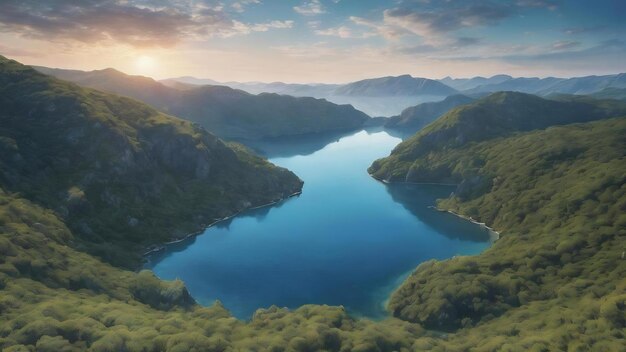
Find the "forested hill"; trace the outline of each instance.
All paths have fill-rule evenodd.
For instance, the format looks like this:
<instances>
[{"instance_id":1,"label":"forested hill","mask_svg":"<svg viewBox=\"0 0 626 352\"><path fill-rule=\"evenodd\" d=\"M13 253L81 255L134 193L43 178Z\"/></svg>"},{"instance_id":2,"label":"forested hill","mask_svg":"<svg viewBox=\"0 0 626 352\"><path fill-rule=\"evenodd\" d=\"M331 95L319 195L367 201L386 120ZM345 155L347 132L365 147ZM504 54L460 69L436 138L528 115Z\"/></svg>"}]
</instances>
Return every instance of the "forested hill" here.
<instances>
[{"instance_id":1,"label":"forested hill","mask_svg":"<svg viewBox=\"0 0 626 352\"><path fill-rule=\"evenodd\" d=\"M114 69L108 69L92 71L80 71L35 67L41 72L74 82L80 85L130 97L140 100L164 112L198 123L221 138L242 140L336 131L348 131L360 128L369 117L365 114L355 109L350 105L338 105L321 99L264 93L256 95L224 86L187 86L181 89L169 87L148 77L127 75Z\"/></svg>"},{"instance_id":2,"label":"forested hill","mask_svg":"<svg viewBox=\"0 0 626 352\"><path fill-rule=\"evenodd\" d=\"M391 297L389 308L393 315L434 329L452 331L463 328L451 336L451 350L500 350L508 346L513 350L522 350L524 346L534 346L538 350L580 350L616 351L625 349L624 331L626 304L626 261L623 256L626 231L626 116L586 123L552 127L471 144L465 147L432 153L418 160L421 168L435 174L442 170L450 170L462 180L456 194L438 203L440 208L462 214L494 227L501 235L492 247L480 255L471 257L458 257L442 262L433 261L422 264Z\"/></svg>"},{"instance_id":3,"label":"forested hill","mask_svg":"<svg viewBox=\"0 0 626 352\"><path fill-rule=\"evenodd\" d=\"M407 108L399 115L390 117L385 123L385 128L395 130L409 136L415 133L453 108L472 102L475 99L462 95L458 94L449 96L442 100L437 102L428 102Z\"/></svg>"},{"instance_id":4,"label":"forested hill","mask_svg":"<svg viewBox=\"0 0 626 352\"><path fill-rule=\"evenodd\" d=\"M455 182L460 181L450 170L444 169L421 168L430 162L429 155L433 153L442 153L452 149L466 147L468 144L506 136L519 132L541 129L551 126L590 121L616 116L626 115L626 103L614 100L598 100L587 98L572 99L561 101L545 99L530 94L511 92L498 92L469 104L458 107L450 111L396 147L389 157L375 161L368 171L376 178L391 181L429 182L433 180Z\"/></svg>"},{"instance_id":5,"label":"forested hill","mask_svg":"<svg viewBox=\"0 0 626 352\"><path fill-rule=\"evenodd\" d=\"M290 171L277 167L237 146L231 147L197 125L164 114L138 101L85 88L44 75L27 66L0 57L0 186L7 192L16 194L58 214L79 239L76 246L114 263L136 265L140 250L148 245L181 237L238 210L278 200L300 190L302 182Z\"/></svg>"}]
</instances>

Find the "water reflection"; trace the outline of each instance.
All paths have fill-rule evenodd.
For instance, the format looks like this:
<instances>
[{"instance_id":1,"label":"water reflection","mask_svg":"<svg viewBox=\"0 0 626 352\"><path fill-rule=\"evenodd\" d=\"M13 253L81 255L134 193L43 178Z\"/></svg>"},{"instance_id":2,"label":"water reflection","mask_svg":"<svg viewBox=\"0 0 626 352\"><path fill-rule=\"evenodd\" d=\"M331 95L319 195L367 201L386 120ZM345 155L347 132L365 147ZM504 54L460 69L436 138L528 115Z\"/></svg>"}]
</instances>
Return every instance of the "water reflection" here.
<instances>
[{"instance_id":1,"label":"water reflection","mask_svg":"<svg viewBox=\"0 0 626 352\"><path fill-rule=\"evenodd\" d=\"M418 132L411 133L406 131L404 131L402 129L386 128L385 128L385 132L394 137L399 138L403 140L406 140Z\"/></svg>"},{"instance_id":2,"label":"water reflection","mask_svg":"<svg viewBox=\"0 0 626 352\"><path fill-rule=\"evenodd\" d=\"M348 136L358 133L360 131L336 131L331 132L272 138L268 138L260 140L248 140L240 142L251 148L258 153L268 158L282 158L296 156L298 155L303 156L312 154L322 149L329 144L338 141L342 138Z\"/></svg>"},{"instance_id":3,"label":"water reflection","mask_svg":"<svg viewBox=\"0 0 626 352\"><path fill-rule=\"evenodd\" d=\"M404 184L388 184L385 188L394 201L400 204L421 221L432 228L439 233L449 238L467 241L480 242L490 241L491 236L489 230L485 228L481 231L468 231L468 221L446 212L439 211L433 208L437 200L449 196L454 190L456 186L436 185Z\"/></svg>"},{"instance_id":4,"label":"water reflection","mask_svg":"<svg viewBox=\"0 0 626 352\"><path fill-rule=\"evenodd\" d=\"M299 196L295 196L273 204L253 209L246 210L236 215L218 222L212 225L211 228L228 230L234 221L249 218L254 219L258 222L264 221L270 212L281 207L286 203L295 199ZM189 247L196 243L197 235L192 235L180 241L168 244L160 250L152 253L145 258L146 262L145 267L151 267L155 264L176 253L183 252ZM202 231L202 233L211 230L209 228Z\"/></svg>"}]
</instances>

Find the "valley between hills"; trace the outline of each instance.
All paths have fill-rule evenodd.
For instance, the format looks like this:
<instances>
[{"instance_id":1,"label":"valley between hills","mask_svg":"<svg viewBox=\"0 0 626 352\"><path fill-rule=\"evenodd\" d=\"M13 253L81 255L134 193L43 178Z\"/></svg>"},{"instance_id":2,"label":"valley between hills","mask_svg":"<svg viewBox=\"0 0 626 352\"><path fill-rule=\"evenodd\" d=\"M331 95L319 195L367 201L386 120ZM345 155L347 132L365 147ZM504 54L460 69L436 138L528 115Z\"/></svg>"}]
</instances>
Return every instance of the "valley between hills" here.
<instances>
[{"instance_id":1,"label":"valley between hills","mask_svg":"<svg viewBox=\"0 0 626 352\"><path fill-rule=\"evenodd\" d=\"M230 87L185 78L161 82L108 69L90 72L31 67L0 56L0 346L3 351L433 351L618 351L626 349L626 259L626 110L624 74L563 79L526 79L500 75L489 78L430 80L403 76L366 80L339 86L277 86L284 91L245 92L251 84L229 83ZM385 158L374 160L364 173L388 184L388 192L400 199L407 196L393 184L446 183L455 185L453 192L431 204L484 223L499 232L501 237L481 253L423 262L390 294L383 319L356 318L343 306L308 304L296 308L260 307L249 320L236 319L221 302L199 305L182 280L164 281L148 270L140 270L145 250L182 238L235 213L307 192L307 180L259 155L255 147L261 142L281 138L303 138L322 133L333 134L319 144L330 144L342 134L372 127L403 135L403 139ZM409 97L414 101L437 99L406 108L398 115L374 118L348 104L334 104L331 96L388 98ZM286 96L293 88L306 93L309 97ZM300 156L323 148L313 143Z\"/></svg>"}]
</instances>

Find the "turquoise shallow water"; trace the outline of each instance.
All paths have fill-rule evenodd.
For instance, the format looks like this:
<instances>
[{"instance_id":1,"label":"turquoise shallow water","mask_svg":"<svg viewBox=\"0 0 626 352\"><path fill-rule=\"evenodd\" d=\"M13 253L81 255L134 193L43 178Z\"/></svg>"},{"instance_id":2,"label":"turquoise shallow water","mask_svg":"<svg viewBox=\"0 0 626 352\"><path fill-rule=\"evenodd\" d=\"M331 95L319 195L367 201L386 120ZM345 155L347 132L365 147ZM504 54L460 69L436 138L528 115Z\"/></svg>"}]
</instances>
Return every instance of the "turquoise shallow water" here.
<instances>
[{"instance_id":1,"label":"turquoise shallow water","mask_svg":"<svg viewBox=\"0 0 626 352\"><path fill-rule=\"evenodd\" d=\"M319 136L263 143L256 146L275 163L291 170L305 181L302 195L273 206L250 211L208 229L202 235L174 245L150 257L146 266L163 279L183 279L192 294L202 304L209 305L219 299L237 318L249 318L257 308L274 305L294 308L304 304L342 305L355 315L377 318L385 315L384 302L396 286L419 264L430 259L445 259L453 256L479 253L489 245L489 234L487 230L451 215L428 208L439 198L447 196L454 188L446 186L422 185L386 185L371 179L366 170L373 160L387 155L400 140L385 133L361 131L351 135Z\"/></svg>"}]
</instances>

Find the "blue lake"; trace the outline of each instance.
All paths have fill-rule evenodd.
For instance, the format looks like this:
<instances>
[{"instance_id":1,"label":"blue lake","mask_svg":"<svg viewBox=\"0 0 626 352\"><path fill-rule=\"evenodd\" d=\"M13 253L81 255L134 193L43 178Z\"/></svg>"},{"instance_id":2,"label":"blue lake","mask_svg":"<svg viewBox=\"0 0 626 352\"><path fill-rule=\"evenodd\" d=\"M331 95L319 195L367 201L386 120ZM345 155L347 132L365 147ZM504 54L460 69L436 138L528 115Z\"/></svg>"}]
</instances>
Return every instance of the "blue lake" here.
<instances>
[{"instance_id":1,"label":"blue lake","mask_svg":"<svg viewBox=\"0 0 626 352\"><path fill-rule=\"evenodd\" d=\"M259 143L256 147L274 163L292 170L305 182L302 194L274 206L253 210L209 228L201 235L170 246L165 250L150 257L146 266L163 279L181 278L199 303L209 306L218 300L237 317L247 319L258 309L274 305L293 308L306 304L342 305L355 316L378 318L385 316L384 304L390 294L417 265L430 259L444 259L459 255L477 254L489 246L490 235L487 230L452 215L429 208L437 198L447 197L454 188L446 186L422 185L385 185L371 178L366 170L373 160L387 155L401 140L381 131L361 131L350 135L319 136Z\"/></svg>"}]
</instances>

